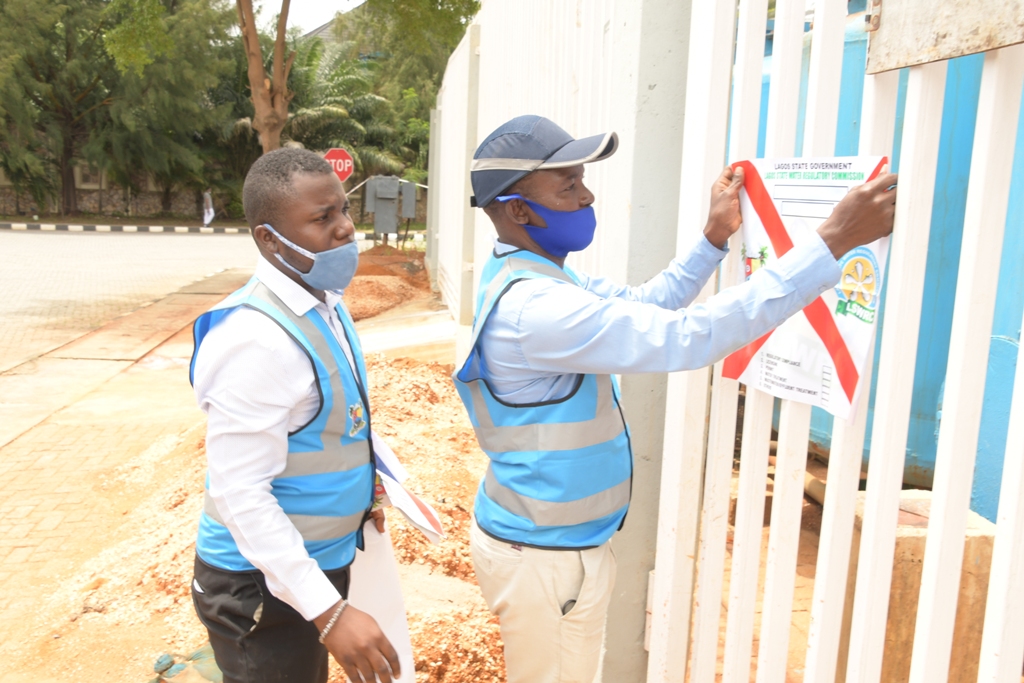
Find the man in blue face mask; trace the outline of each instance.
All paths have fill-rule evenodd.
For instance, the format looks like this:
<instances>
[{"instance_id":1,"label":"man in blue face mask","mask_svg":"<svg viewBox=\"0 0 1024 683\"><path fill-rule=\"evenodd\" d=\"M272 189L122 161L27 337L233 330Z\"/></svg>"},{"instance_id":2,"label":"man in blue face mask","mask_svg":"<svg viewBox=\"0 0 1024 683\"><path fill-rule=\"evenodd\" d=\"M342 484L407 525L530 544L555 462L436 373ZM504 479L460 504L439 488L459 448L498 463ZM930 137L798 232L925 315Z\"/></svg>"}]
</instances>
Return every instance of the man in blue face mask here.
<instances>
[{"instance_id":1,"label":"man in blue face mask","mask_svg":"<svg viewBox=\"0 0 1024 683\"><path fill-rule=\"evenodd\" d=\"M688 252L642 286L630 287L580 273L564 265L567 254L587 248L595 233L594 195L584 184L584 164L610 158L619 144L614 132L576 140L550 120L537 116L520 116L500 126L478 147L470 170L475 204L486 212L497 232L493 253L481 273L470 354L453 378L490 464L476 496L471 544L477 578L487 603L500 620L509 683L590 683L598 673L606 614L615 581L615 559L608 541L624 522L632 489L632 455L629 430L620 408L616 374L683 371L709 365L773 329L840 281L839 256L892 232L896 176L887 173L847 195L813 238L738 286L722 291L701 305L690 305L725 256L725 244L740 225L739 198L743 172L726 169L715 183L705 232Z\"/></svg>"},{"instance_id":2,"label":"man in blue face mask","mask_svg":"<svg viewBox=\"0 0 1024 683\"><path fill-rule=\"evenodd\" d=\"M355 274L358 254L346 193L330 165L312 151L284 148L263 155L251 168L243 189L244 210L260 254L253 280L196 320L191 377L199 405L208 415L206 497L199 525L192 593L197 613L207 629L225 683L327 682L329 652L340 662L350 679L389 682L401 672L397 653L374 619L347 603L351 566L366 534L384 532L373 520L375 461L364 363L354 325L340 296Z\"/></svg>"}]
</instances>

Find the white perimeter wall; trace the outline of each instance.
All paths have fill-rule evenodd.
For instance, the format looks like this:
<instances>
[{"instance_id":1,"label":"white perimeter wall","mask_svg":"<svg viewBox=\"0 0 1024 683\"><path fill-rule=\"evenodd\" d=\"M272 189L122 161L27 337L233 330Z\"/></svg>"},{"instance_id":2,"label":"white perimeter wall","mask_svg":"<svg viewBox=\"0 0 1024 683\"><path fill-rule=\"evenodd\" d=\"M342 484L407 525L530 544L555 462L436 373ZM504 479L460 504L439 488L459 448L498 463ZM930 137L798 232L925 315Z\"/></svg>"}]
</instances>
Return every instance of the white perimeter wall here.
<instances>
[{"instance_id":1,"label":"white perimeter wall","mask_svg":"<svg viewBox=\"0 0 1024 683\"><path fill-rule=\"evenodd\" d=\"M440 169L431 179L430 201L438 201L438 280L444 300L463 327L457 362L465 356L479 271L493 246L493 228L482 210L465 211L470 193L466 174L478 142L507 120L526 113L547 116L577 138L614 130L620 137L620 149L611 159L587 166L585 183L595 193L598 228L593 246L568 260L574 268L629 284L640 284L664 268L676 252L683 116L690 10L690 0L485 0L473 26L450 59L438 100L440 149L432 147L432 154L440 154ZM665 410L665 375L624 376L623 399L632 430L635 466L633 502L626 528L612 539L618 559L618 579L609 616L604 681L628 682L645 680L647 660L643 646L648 572L653 569ZM699 234L702 226L688 226L681 241L690 242L689 233Z\"/></svg>"},{"instance_id":2,"label":"white perimeter wall","mask_svg":"<svg viewBox=\"0 0 1024 683\"><path fill-rule=\"evenodd\" d=\"M430 179L442 187L436 196L439 206L439 280L445 300L457 318L462 299L456 285L462 262L463 209L468 203L467 166L477 144L504 121L522 114L540 114L553 120L577 138L613 130L620 138L619 152L608 161L587 166L586 183L595 194L598 229L594 243L585 253L572 255L568 262L575 268L621 280L628 280L632 190L637 150L635 130L644 113L638 99L646 99L650 91L639 92L642 10L650 4L637 0L582 0L553 2L549 0L485 0L474 22L479 28L479 98L475 106L477 137L472 145L465 138L474 102L468 101L471 66L470 31L451 57L437 102L441 117L440 177ZM651 229L665 233L674 245L678 167L650 167L647 173L672 178L673 194L664 198L665 219ZM492 248L493 230L483 211L475 211L472 260L478 270ZM666 117L659 123L672 131L661 144L664 153L678 161L681 117ZM687 13L676 10L661 13L668 41L685 45L684 25L672 19ZM677 50L675 64L649 64L645 67L678 71L679 86L685 67L685 51ZM682 93L679 87L674 94L675 104L681 112ZM671 252L659 255L665 263Z\"/></svg>"}]
</instances>

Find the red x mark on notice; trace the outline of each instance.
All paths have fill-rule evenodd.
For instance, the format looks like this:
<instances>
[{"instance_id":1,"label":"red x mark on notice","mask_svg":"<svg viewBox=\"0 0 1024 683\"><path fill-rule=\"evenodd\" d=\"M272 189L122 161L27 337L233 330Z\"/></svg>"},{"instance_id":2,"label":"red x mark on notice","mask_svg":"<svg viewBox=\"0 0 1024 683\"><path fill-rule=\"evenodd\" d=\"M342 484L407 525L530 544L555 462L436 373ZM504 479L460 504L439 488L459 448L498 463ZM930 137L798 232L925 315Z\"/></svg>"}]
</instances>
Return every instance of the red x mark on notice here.
<instances>
[{"instance_id":1,"label":"red x mark on notice","mask_svg":"<svg viewBox=\"0 0 1024 683\"><path fill-rule=\"evenodd\" d=\"M824 300L820 297L803 309L804 315L824 344L833 361L836 374L848 399L852 403L859 378L859 373L843 338ZM768 236L776 256L780 258L793 248L793 243L757 170L750 161L733 163L733 168L742 167L744 171L744 188ZM766 334L754 342L728 356L723 362L723 377L739 379L753 358L773 333ZM871 174L868 181L878 176L883 165L889 162L884 156Z\"/></svg>"}]
</instances>

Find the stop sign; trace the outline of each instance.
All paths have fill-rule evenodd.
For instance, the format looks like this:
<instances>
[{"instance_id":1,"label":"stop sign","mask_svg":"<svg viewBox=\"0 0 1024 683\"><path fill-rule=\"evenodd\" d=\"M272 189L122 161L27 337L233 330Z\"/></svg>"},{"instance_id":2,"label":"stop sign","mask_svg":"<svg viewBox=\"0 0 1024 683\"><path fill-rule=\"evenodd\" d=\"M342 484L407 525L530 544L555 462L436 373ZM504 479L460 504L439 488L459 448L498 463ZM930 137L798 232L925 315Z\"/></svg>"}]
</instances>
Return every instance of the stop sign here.
<instances>
[{"instance_id":1,"label":"stop sign","mask_svg":"<svg viewBox=\"0 0 1024 683\"><path fill-rule=\"evenodd\" d=\"M333 148L328 150L324 157L331 165L334 171L341 181L343 182L351 176L354 170L353 160L349 152L342 148Z\"/></svg>"}]
</instances>

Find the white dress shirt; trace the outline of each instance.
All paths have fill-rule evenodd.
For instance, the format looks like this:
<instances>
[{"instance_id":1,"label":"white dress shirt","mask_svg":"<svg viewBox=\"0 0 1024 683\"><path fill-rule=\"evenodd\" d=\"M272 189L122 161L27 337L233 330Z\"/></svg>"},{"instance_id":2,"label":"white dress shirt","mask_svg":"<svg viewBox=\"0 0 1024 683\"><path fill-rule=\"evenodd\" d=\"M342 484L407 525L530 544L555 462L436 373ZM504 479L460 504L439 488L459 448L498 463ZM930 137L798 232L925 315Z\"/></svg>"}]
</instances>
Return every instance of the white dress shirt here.
<instances>
[{"instance_id":1,"label":"white dress shirt","mask_svg":"<svg viewBox=\"0 0 1024 683\"><path fill-rule=\"evenodd\" d=\"M237 308L206 334L195 361L194 388L198 404L208 417L206 445L210 496L243 556L264 574L270 591L310 620L326 611L340 599L340 595L306 551L302 539L271 493L271 481L284 470L287 461L288 433L308 423L318 409L320 400L312 367L303 349L276 323L258 310ZM327 291L325 305L260 256L255 276L300 317L314 309L328 324L352 364L352 353L334 307L343 302L339 296Z\"/></svg>"},{"instance_id":2,"label":"white dress shirt","mask_svg":"<svg viewBox=\"0 0 1024 683\"><path fill-rule=\"evenodd\" d=\"M548 278L527 279L510 288L495 306L478 339L489 386L498 398L510 403L528 403L561 399L572 391L578 374L604 374L673 372L708 366L778 326L840 281L840 267L821 237L816 234L770 265L760 269L745 283L723 290L699 305L689 306L727 253L700 237L685 257L674 259L666 269L641 286L629 287L579 273L581 288ZM516 249L496 241L495 251L500 255Z\"/></svg>"}]
</instances>

